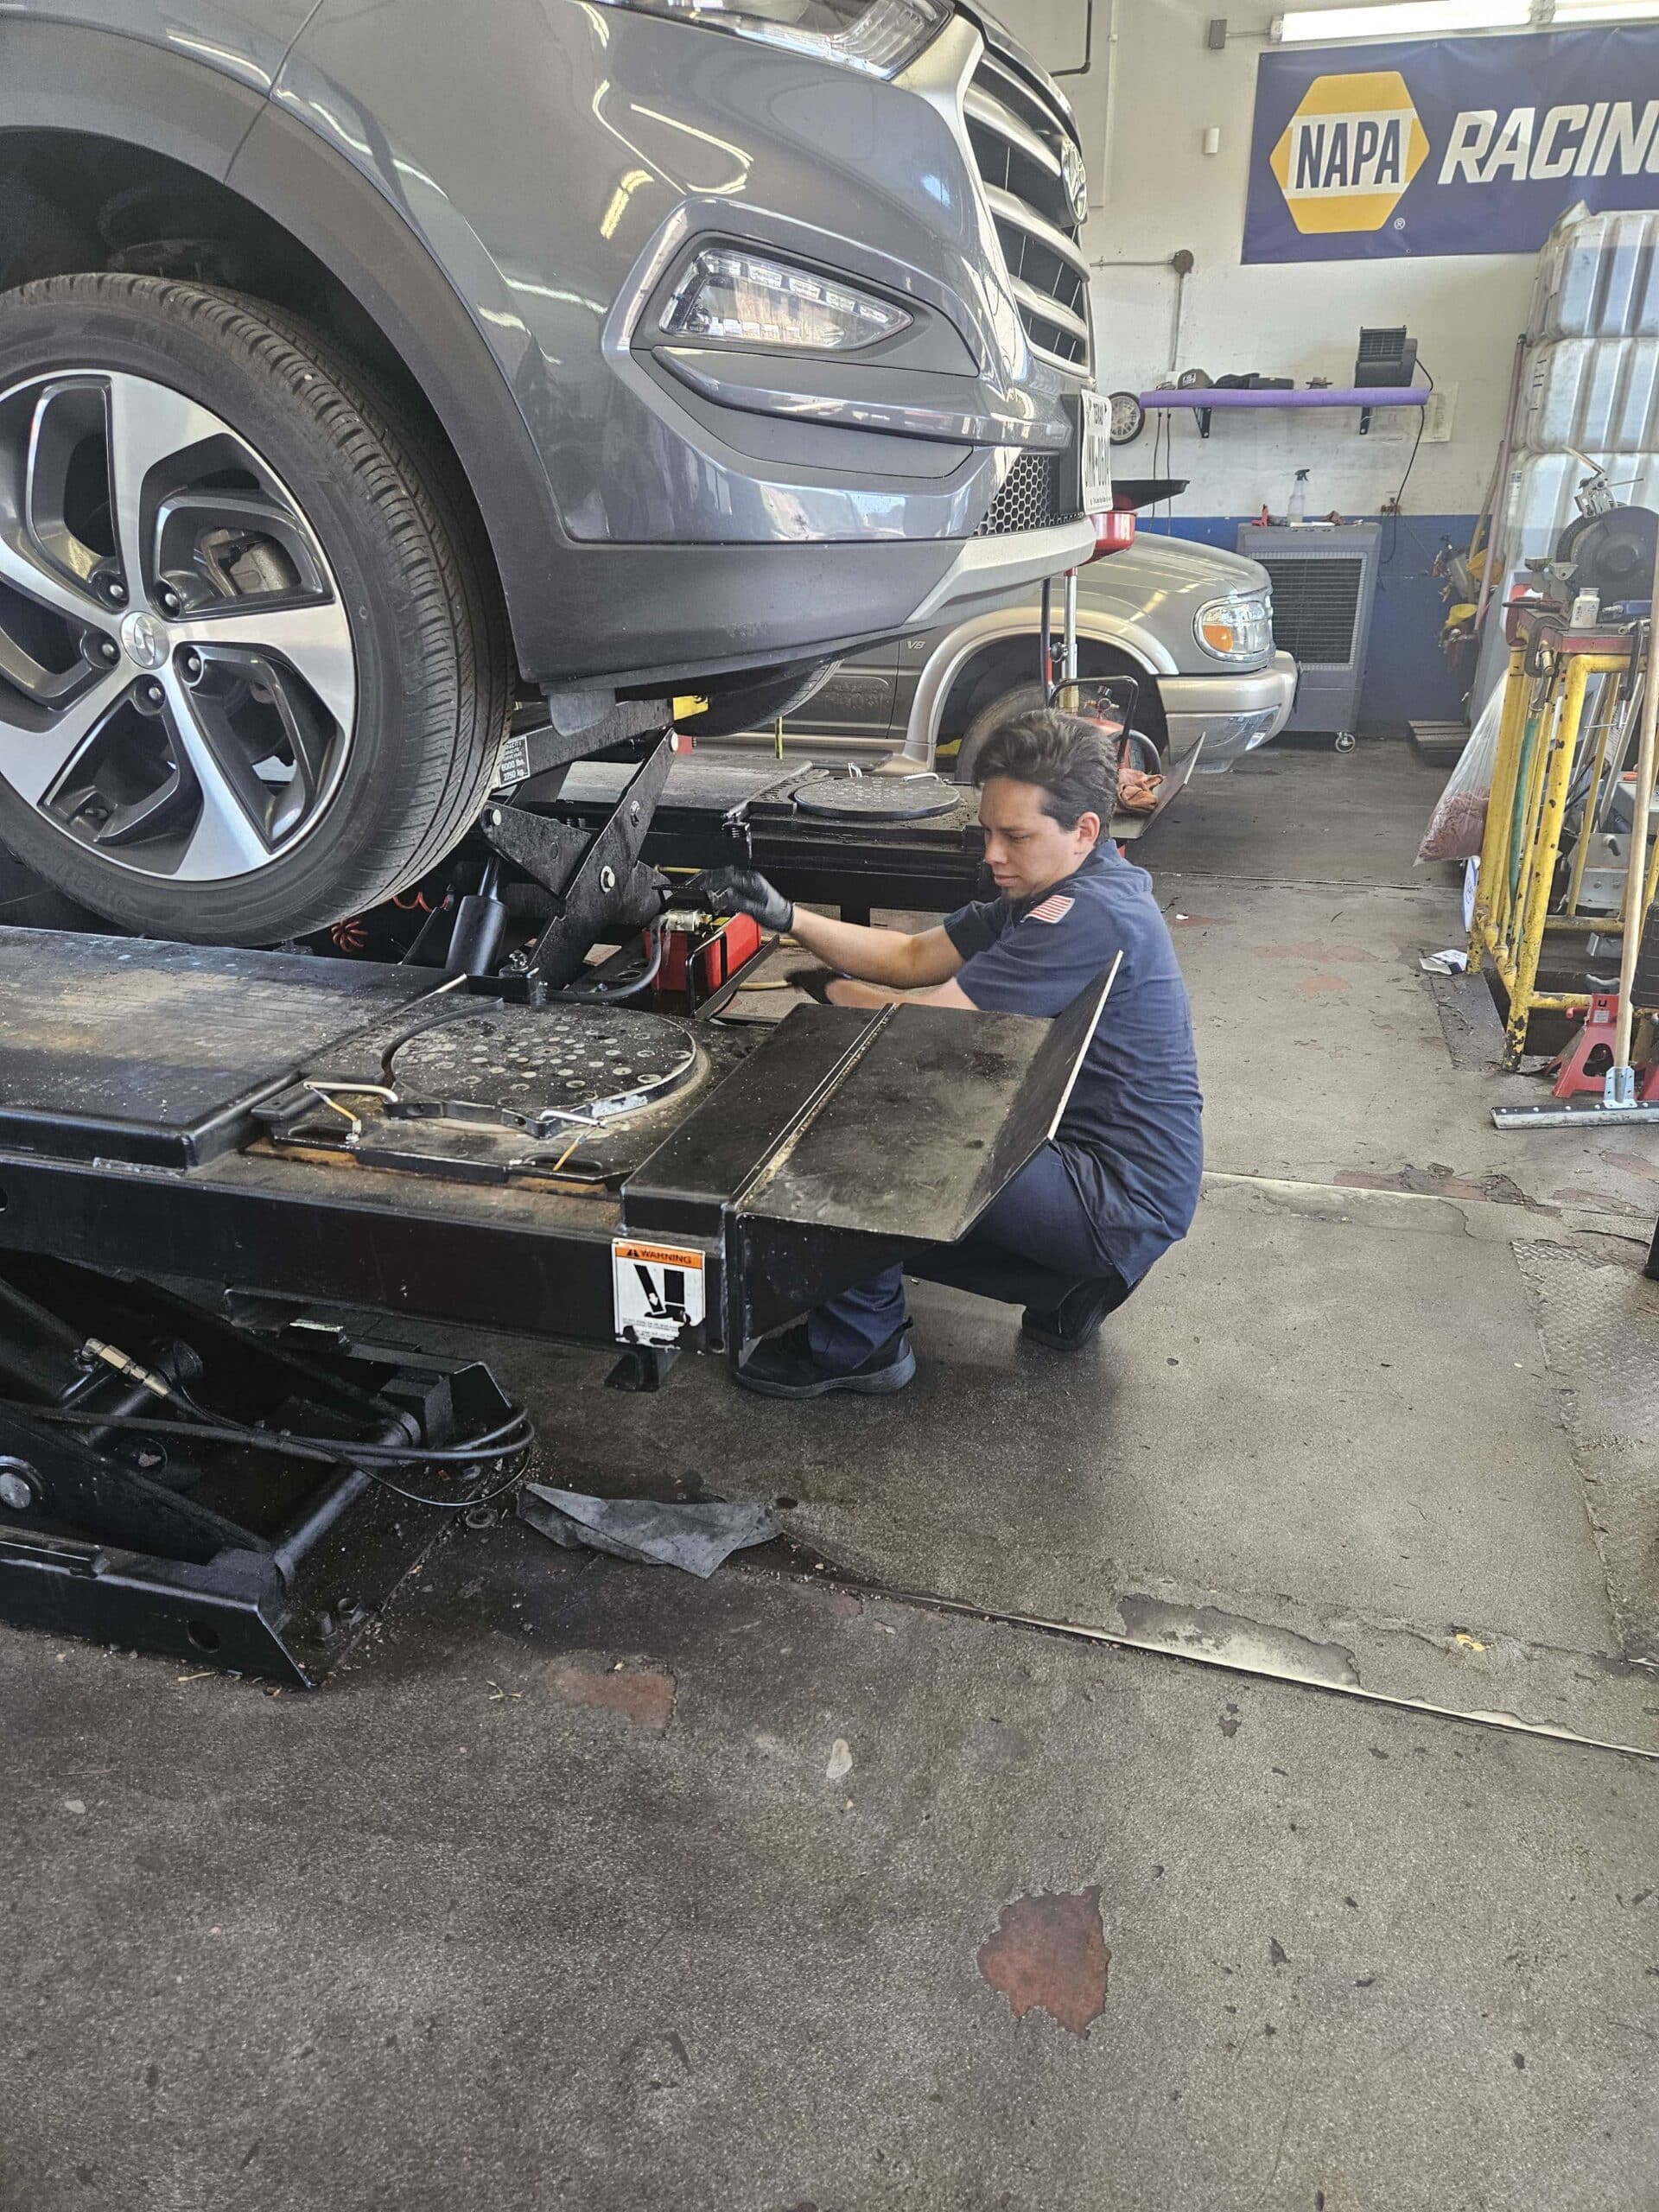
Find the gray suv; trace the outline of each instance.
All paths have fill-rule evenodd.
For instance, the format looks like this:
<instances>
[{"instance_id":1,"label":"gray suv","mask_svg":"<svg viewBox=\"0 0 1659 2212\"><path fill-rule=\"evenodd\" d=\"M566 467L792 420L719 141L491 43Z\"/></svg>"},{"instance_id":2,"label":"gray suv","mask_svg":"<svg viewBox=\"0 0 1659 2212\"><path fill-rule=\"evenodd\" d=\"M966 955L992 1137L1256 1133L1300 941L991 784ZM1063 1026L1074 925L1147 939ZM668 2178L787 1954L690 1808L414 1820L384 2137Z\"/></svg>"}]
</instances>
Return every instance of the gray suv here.
<instances>
[{"instance_id":1,"label":"gray suv","mask_svg":"<svg viewBox=\"0 0 1659 2212\"><path fill-rule=\"evenodd\" d=\"M462 836L495 782L513 706L541 692L559 731L601 733L616 700L696 690L711 702L701 730L739 729L778 713L832 661L882 639L976 613L1087 555L1100 493L1079 150L1065 99L989 17L941 0L546 0L539 6L388 0L10 0L0 17L0 838L53 883L131 928L219 942L268 943L358 911L416 882Z\"/></svg>"}]
</instances>

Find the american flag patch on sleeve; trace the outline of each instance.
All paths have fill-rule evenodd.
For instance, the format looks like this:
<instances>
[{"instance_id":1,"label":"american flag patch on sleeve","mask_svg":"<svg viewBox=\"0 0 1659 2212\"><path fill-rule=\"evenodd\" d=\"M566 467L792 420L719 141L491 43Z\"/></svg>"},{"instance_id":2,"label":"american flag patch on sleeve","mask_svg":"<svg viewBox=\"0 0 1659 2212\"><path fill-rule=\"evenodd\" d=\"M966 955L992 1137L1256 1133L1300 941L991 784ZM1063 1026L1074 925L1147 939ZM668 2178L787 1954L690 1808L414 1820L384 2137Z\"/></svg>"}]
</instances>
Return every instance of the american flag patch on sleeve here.
<instances>
[{"instance_id":1,"label":"american flag patch on sleeve","mask_svg":"<svg viewBox=\"0 0 1659 2212\"><path fill-rule=\"evenodd\" d=\"M1052 925L1059 923L1071 909L1074 902L1071 897L1056 894L1044 900L1031 910L1027 918Z\"/></svg>"}]
</instances>

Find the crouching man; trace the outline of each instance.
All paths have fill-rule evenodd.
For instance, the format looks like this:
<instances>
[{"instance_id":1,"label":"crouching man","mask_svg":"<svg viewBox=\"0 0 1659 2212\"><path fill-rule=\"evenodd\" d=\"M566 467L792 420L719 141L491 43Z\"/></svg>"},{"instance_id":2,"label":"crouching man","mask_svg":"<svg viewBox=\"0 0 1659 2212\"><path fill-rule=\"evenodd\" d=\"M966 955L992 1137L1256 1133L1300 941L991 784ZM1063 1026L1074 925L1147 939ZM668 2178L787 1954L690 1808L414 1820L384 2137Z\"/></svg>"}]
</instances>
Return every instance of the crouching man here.
<instances>
[{"instance_id":1,"label":"crouching man","mask_svg":"<svg viewBox=\"0 0 1659 2212\"><path fill-rule=\"evenodd\" d=\"M1055 1351L1077 1351L1190 1225L1198 1197L1201 1166L1200 1100L1187 995L1148 874L1124 861L1107 835L1116 797L1114 747L1095 723L1057 711L1037 711L1010 722L986 743L976 765L986 858L1001 896L969 905L919 935L849 925L793 906L753 871L724 870L705 880L702 895L713 910L747 912L841 971L824 995L840 1006L877 1006L892 1001L1053 1018L1121 956L1117 974L1055 1135L1001 1194L960 1245L928 1255L928 1274L1018 1299L1022 1272L1046 1286L1050 1303L1025 1310L1023 1332ZM840 1390L876 1395L901 1389L915 1374L900 1267L896 1265L753 1347L736 1373L746 1388L772 1396L805 1399Z\"/></svg>"}]
</instances>

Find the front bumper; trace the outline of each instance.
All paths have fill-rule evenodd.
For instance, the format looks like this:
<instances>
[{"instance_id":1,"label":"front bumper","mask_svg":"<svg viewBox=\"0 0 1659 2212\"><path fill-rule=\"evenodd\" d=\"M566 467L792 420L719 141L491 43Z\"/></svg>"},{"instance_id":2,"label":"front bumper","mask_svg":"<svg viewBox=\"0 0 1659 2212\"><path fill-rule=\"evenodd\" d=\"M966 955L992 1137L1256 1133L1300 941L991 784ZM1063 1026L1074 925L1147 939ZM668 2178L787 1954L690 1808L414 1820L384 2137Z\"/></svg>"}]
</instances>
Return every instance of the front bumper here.
<instances>
[{"instance_id":1,"label":"front bumper","mask_svg":"<svg viewBox=\"0 0 1659 2212\"><path fill-rule=\"evenodd\" d=\"M1095 553L1096 534L1092 519L1085 517L1052 527L970 539L963 544L944 575L912 613L906 630L938 624L943 619L958 620L1001 604L1025 588L1087 563Z\"/></svg>"},{"instance_id":2,"label":"front bumper","mask_svg":"<svg viewBox=\"0 0 1659 2212\"><path fill-rule=\"evenodd\" d=\"M1277 734L1288 718L1294 699L1298 677L1297 664L1290 654L1281 650L1268 666L1254 671L1223 671L1213 674L1164 676L1157 679L1167 728L1170 759L1179 762L1203 740L1201 768L1209 772L1225 767Z\"/></svg>"}]
</instances>

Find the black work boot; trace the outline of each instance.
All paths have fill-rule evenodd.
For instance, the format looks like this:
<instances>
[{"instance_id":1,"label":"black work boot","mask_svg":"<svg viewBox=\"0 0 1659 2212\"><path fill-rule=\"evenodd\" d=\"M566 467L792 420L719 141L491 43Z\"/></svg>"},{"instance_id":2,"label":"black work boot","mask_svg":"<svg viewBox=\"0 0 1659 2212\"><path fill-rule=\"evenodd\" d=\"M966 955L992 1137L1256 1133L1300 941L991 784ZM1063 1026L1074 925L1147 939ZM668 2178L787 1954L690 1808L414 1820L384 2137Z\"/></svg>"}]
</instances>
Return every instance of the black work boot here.
<instances>
[{"instance_id":1,"label":"black work boot","mask_svg":"<svg viewBox=\"0 0 1659 2212\"><path fill-rule=\"evenodd\" d=\"M855 1369L837 1370L812 1351L804 1321L775 1337L763 1339L735 1366L735 1380L746 1389L769 1396L794 1399L817 1398L839 1390L869 1395L890 1394L904 1388L916 1374L916 1360L907 1340L908 1322Z\"/></svg>"},{"instance_id":2,"label":"black work boot","mask_svg":"<svg viewBox=\"0 0 1659 2212\"><path fill-rule=\"evenodd\" d=\"M1057 1351L1071 1353L1082 1350L1097 1337L1103 1319L1123 1300L1122 1284L1114 1277L1106 1281L1086 1280L1071 1287L1054 1308L1042 1311L1028 1307L1023 1313L1021 1325L1024 1335Z\"/></svg>"}]
</instances>

